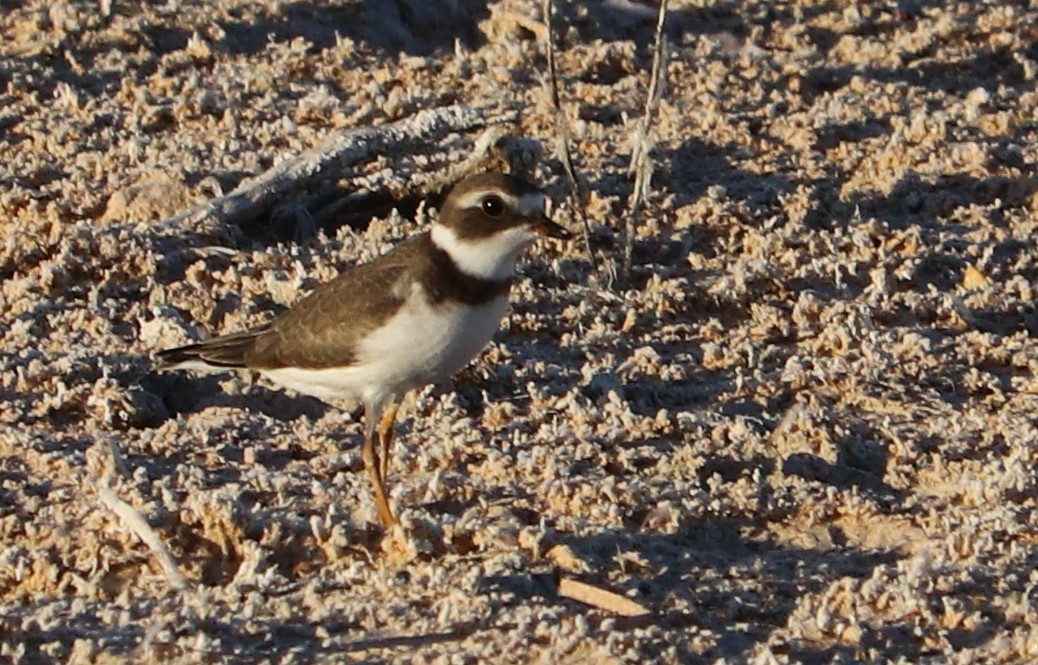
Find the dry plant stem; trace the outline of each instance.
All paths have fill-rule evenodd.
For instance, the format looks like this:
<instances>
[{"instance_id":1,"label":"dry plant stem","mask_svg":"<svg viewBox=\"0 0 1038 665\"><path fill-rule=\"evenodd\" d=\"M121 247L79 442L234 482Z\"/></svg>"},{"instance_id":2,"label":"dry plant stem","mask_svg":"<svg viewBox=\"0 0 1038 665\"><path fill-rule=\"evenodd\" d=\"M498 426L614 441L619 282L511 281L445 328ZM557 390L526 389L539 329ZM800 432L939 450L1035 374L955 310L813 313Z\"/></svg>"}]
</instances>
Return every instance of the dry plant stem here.
<instances>
[{"instance_id":1,"label":"dry plant stem","mask_svg":"<svg viewBox=\"0 0 1038 665\"><path fill-rule=\"evenodd\" d=\"M278 164L257 177L247 180L233 191L154 225L151 230L161 233L180 236L190 234L225 236L239 223L267 214L289 193L324 175L328 170L341 171L379 154L390 154L401 151L402 147L441 139L447 135L514 121L518 115L512 112L489 116L484 109L457 106L452 106L421 111L405 119L386 125L351 129L337 134L319 146Z\"/></svg>"},{"instance_id":2,"label":"dry plant stem","mask_svg":"<svg viewBox=\"0 0 1038 665\"><path fill-rule=\"evenodd\" d=\"M599 609L605 610L622 616L631 617L643 616L649 614L649 609L642 605L619 594L599 588L572 578L564 577L559 580L557 592L560 596L572 599Z\"/></svg>"},{"instance_id":3,"label":"dry plant stem","mask_svg":"<svg viewBox=\"0 0 1038 665\"><path fill-rule=\"evenodd\" d=\"M546 25L546 54L548 69L548 81L551 99L555 114L558 137L556 151L566 174L571 196L574 201L574 210L581 223L585 249L594 273L598 273L598 262L591 245L589 224L585 210L585 198L572 163L568 123L562 110L558 86L553 38L553 0L544 0L544 14Z\"/></svg>"},{"instance_id":4,"label":"dry plant stem","mask_svg":"<svg viewBox=\"0 0 1038 665\"><path fill-rule=\"evenodd\" d=\"M123 501L108 487L101 487L98 492L101 502L121 519L126 526L138 536L142 542L150 548L158 560L169 582L175 589L184 590L189 586L189 582L180 571L175 560L168 548L158 535L147 523L143 516L129 504Z\"/></svg>"},{"instance_id":5,"label":"dry plant stem","mask_svg":"<svg viewBox=\"0 0 1038 665\"><path fill-rule=\"evenodd\" d=\"M497 116L502 120L493 122L479 137L466 158L459 162L448 164L445 168L416 172L409 179L410 195L425 196L446 190L466 176L485 166L486 162L493 156L496 144L508 133L503 124L519 118L516 114L505 116Z\"/></svg>"},{"instance_id":6,"label":"dry plant stem","mask_svg":"<svg viewBox=\"0 0 1038 665\"><path fill-rule=\"evenodd\" d=\"M625 243L623 263L623 274L629 277L632 265L633 246L636 223L646 194L650 185L652 168L650 153L654 143L651 137L652 125L662 92L665 73L665 64L666 38L664 32L667 10L667 0L662 0L659 9L655 38L655 45L651 77L644 115L637 128L629 172L635 173L635 181L625 220Z\"/></svg>"}]
</instances>

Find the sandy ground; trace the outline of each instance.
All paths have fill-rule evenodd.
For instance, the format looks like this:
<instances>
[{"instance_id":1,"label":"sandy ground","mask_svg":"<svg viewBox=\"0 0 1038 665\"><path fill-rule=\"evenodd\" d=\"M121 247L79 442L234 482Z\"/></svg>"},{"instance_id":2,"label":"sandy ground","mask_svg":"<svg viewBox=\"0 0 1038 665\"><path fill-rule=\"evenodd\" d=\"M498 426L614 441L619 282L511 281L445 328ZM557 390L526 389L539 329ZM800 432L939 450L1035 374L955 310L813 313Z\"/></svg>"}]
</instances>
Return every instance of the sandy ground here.
<instances>
[{"instance_id":1,"label":"sandy ground","mask_svg":"<svg viewBox=\"0 0 1038 665\"><path fill-rule=\"evenodd\" d=\"M212 197L346 128L385 123L447 103L523 113L514 134L545 146L535 175L560 203L566 193L543 76L545 61L536 2L356 2L0 0L0 659L30 662L622 662L1021 662L1038 657L1038 479L1038 314L1035 310L1038 12L1033 2L711 1L673 3L668 91L661 107L651 196L636 237L633 276L611 289L593 280L581 245L540 247L523 266L510 317L486 353L449 386L426 389L411 401L399 427L391 498L404 524L388 534L379 530L359 454L359 413L279 391L253 376L156 374L149 356L157 349L261 323L315 285L422 228L413 214L390 214L307 238L298 228L255 228L231 251L195 237L156 240L153 223ZM559 69L596 252L612 261L621 255L632 134L644 103L651 57L652 7L594 2L567 4L559 18ZM631 621L556 595L555 577L567 574L651 607L650 617ZM175 591L155 556L102 498L104 486L140 513L169 548L189 586ZM408 154L384 154L352 172L328 175L346 184L381 170L421 172ZM128 477L118 475L112 449L124 456ZM454 142L458 161L475 136Z\"/></svg>"}]
</instances>

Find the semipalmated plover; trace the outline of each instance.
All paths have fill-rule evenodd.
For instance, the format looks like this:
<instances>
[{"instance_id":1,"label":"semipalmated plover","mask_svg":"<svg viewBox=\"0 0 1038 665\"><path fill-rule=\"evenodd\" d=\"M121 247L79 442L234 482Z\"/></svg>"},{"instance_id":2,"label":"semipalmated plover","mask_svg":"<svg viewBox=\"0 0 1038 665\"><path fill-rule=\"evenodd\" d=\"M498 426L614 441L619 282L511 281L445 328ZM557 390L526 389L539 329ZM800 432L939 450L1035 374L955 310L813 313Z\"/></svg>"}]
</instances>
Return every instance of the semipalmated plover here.
<instances>
[{"instance_id":1,"label":"semipalmated plover","mask_svg":"<svg viewBox=\"0 0 1038 665\"><path fill-rule=\"evenodd\" d=\"M366 425L363 460L374 487L374 497L382 524L388 528L395 522L384 488L389 468L390 444L399 401L407 391L446 379L470 362L486 345L498 329L508 305L508 295L519 254L540 235L566 240L572 235L545 215L545 198L538 188L517 176L487 172L464 179L450 191L431 230L408 239L389 252L322 285L270 323L253 329L157 353L162 367L205 370L252 369L276 383L323 400L350 398L363 401Z\"/></svg>"}]
</instances>

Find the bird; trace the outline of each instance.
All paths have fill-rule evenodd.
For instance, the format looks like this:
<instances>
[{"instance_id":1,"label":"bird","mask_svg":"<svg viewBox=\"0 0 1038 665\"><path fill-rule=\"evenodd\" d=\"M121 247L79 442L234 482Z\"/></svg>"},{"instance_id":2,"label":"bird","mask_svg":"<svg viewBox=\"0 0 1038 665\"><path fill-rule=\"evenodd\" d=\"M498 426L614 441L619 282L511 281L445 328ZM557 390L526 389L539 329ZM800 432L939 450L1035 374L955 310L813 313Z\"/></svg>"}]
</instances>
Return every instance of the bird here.
<instances>
[{"instance_id":1,"label":"bird","mask_svg":"<svg viewBox=\"0 0 1038 665\"><path fill-rule=\"evenodd\" d=\"M450 190L432 227L405 240L368 263L359 265L320 285L273 320L259 327L157 352L157 368L213 371L252 370L276 384L330 403L345 398L363 403L365 426L362 459L373 490L373 498L383 527L389 529L397 522L387 499L386 483L390 467L391 442L400 401L409 391L444 381L473 360L489 343L507 312L510 291L519 257L540 237L570 240L572 233L547 217L544 191L524 178L500 172L487 172L464 177Z\"/></svg>"}]
</instances>

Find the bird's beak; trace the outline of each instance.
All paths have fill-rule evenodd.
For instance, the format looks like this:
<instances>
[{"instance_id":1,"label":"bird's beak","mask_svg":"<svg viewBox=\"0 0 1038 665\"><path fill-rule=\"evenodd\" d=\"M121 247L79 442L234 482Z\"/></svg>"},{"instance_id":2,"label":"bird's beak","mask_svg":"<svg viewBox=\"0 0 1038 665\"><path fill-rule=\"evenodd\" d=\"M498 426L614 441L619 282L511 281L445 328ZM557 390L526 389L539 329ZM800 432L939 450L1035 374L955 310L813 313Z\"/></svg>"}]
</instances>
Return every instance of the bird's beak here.
<instances>
[{"instance_id":1,"label":"bird's beak","mask_svg":"<svg viewBox=\"0 0 1038 665\"><path fill-rule=\"evenodd\" d=\"M543 214L534 220L532 227L535 232L543 236L564 240L572 239L572 233Z\"/></svg>"}]
</instances>

